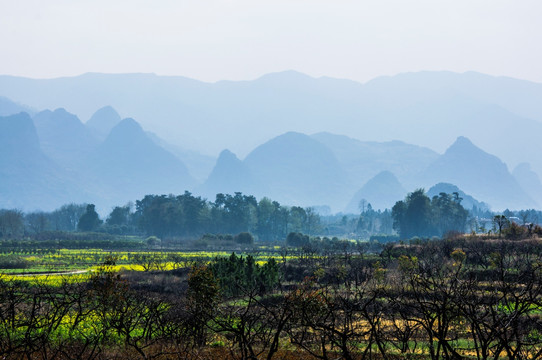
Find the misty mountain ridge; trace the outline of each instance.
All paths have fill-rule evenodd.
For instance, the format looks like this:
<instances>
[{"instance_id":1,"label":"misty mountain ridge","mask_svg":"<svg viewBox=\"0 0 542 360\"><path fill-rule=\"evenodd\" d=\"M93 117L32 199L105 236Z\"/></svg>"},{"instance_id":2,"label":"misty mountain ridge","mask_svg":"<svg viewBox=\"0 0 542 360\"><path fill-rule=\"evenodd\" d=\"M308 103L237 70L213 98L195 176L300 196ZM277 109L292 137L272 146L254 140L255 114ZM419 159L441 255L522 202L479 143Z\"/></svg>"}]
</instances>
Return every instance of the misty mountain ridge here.
<instances>
[{"instance_id":1,"label":"misty mountain ridge","mask_svg":"<svg viewBox=\"0 0 542 360\"><path fill-rule=\"evenodd\" d=\"M5 97L0 96L0 116L5 116L14 115L23 112L30 114L34 114L36 111L28 106L17 103Z\"/></svg>"},{"instance_id":2,"label":"misty mountain ridge","mask_svg":"<svg viewBox=\"0 0 542 360\"><path fill-rule=\"evenodd\" d=\"M105 140L101 142L93 136L92 132L74 115L63 109L52 111L46 110L35 115L32 120L26 113L1 118L0 135L0 160L1 170L0 186L2 198L0 207L15 207L27 210L51 210L69 202L94 202L103 210L108 211L110 207L132 201L150 193L179 193L195 186L195 181L179 159L156 144L134 119L125 119L112 129Z\"/></svg>"},{"instance_id":3,"label":"misty mountain ridge","mask_svg":"<svg viewBox=\"0 0 542 360\"><path fill-rule=\"evenodd\" d=\"M331 150L321 143L307 135L295 132L289 132L272 139L257 147L246 156L244 162L252 174L254 181L258 184L265 184L266 193L257 193L258 196L267 196L282 203L289 204L299 203L306 206L321 205L328 205L335 209L341 206L346 200L343 191L345 172Z\"/></svg>"},{"instance_id":4,"label":"misty mountain ridge","mask_svg":"<svg viewBox=\"0 0 542 360\"><path fill-rule=\"evenodd\" d=\"M319 141L331 149L347 173L350 186L358 188L378 174L384 171L389 171L399 178L399 181L409 187L415 187L418 183L419 173L427 168L440 155L431 149L410 144L395 140L387 142L362 141L346 136L324 132L312 135L313 138Z\"/></svg>"},{"instance_id":5,"label":"misty mountain ridge","mask_svg":"<svg viewBox=\"0 0 542 360\"><path fill-rule=\"evenodd\" d=\"M355 213L360 212L359 205L361 200L366 200L367 204L371 204L372 208L376 210L380 210L391 209L396 202L403 199L406 195L408 193L392 172L388 171L382 171L371 179L358 190L354 195L345 209L345 213Z\"/></svg>"},{"instance_id":6,"label":"misty mountain ridge","mask_svg":"<svg viewBox=\"0 0 542 360\"><path fill-rule=\"evenodd\" d=\"M45 209L50 210L68 202L83 202L91 196L86 190L79 188L68 172L59 166L42 152L37 132L33 122L29 115L25 112L0 118L0 208L37 209Z\"/></svg>"},{"instance_id":7,"label":"misty mountain ridge","mask_svg":"<svg viewBox=\"0 0 542 360\"><path fill-rule=\"evenodd\" d=\"M39 156L40 148L38 135L33 122L29 115L25 111L17 114L8 116L0 117L0 154L4 155L2 157L6 162L8 158L6 155L19 156L23 158L34 156Z\"/></svg>"},{"instance_id":8,"label":"misty mountain ridge","mask_svg":"<svg viewBox=\"0 0 542 360\"><path fill-rule=\"evenodd\" d=\"M530 164L526 163L521 163L516 166L513 171L512 174L518 183L539 205L542 204L542 183L538 174L534 172L531 168Z\"/></svg>"},{"instance_id":9,"label":"misty mountain ridge","mask_svg":"<svg viewBox=\"0 0 542 360\"><path fill-rule=\"evenodd\" d=\"M110 132L116 125L120 123L122 119L118 113L113 107L109 106L105 106L96 111L85 124L86 127L92 130L96 137L97 137L101 140L104 140Z\"/></svg>"},{"instance_id":10,"label":"misty mountain ridge","mask_svg":"<svg viewBox=\"0 0 542 360\"><path fill-rule=\"evenodd\" d=\"M60 108L53 111L47 110L42 111L36 114L33 119L40 140L41 146L45 154L63 166L71 167L75 166L80 159L88 154L98 145L99 141L84 124L80 121L78 117L68 112L64 108Z\"/></svg>"},{"instance_id":11,"label":"misty mountain ridge","mask_svg":"<svg viewBox=\"0 0 542 360\"><path fill-rule=\"evenodd\" d=\"M466 137L460 136L442 156L429 148L400 141L363 141L347 136L326 132L317 132L309 136L305 132L289 131L256 145L242 161L231 152L224 152L218 160L188 149L185 143L171 144L157 135L143 130L136 120L122 121L116 110L110 105L98 109L85 124L62 108L54 111L42 111L34 116L40 144L46 156L67 170L65 177L78 184L82 192L93 194L88 197L101 206L119 205L119 201L135 200L139 194L191 190L213 199L215 189L220 192L240 191L260 197L268 196L285 204L308 206L330 205L335 212L351 203L355 193L380 173L391 172L398 184L388 187L412 190L442 182L452 183L482 201L489 203L494 209L536 207L537 199L536 170L523 171L514 178L500 159L481 150ZM315 79L300 73L287 72L265 76L255 81L208 84L184 78L172 78L166 82L174 97L178 95L177 81L190 84L190 89L202 94L213 88L217 97L227 89L243 90L254 95L242 101L252 102L247 111L264 104L269 111L284 103L284 93L278 103L271 98L267 104L261 95L266 89L273 94L287 92L289 97L286 122L291 121L290 115L304 111L296 101L295 94L303 89L305 106L316 96L323 102L307 111L316 113L334 102L361 102L355 93L366 86L351 81L326 78ZM453 113L444 121L471 116L481 109L492 115L518 117L501 107L477 101L462 94L452 87L444 87L423 99L423 103L438 109L434 114L437 119L444 108ZM390 105L382 93L399 79L408 90L409 78L418 74L406 74L373 82L371 91L363 101L372 102L379 106ZM414 100L418 101L421 90L426 93L439 84L434 73L429 74L401 104L409 108ZM126 75L117 77L135 85L142 79L158 81L162 77ZM238 92L234 91L218 102L221 107L239 103ZM514 134L518 126L512 123L501 129L497 132ZM378 193L376 184L387 181L373 180L373 188L367 195ZM109 76L91 76L98 84ZM176 106L190 107L194 104L186 100ZM162 174L153 178L140 169ZM429 124L430 112L424 115L423 124ZM401 96L401 86L389 98ZM452 72L444 75L462 83ZM219 133L227 123L212 128ZM182 93L193 100L194 94ZM163 177L176 179L173 183ZM488 131L493 132L484 119ZM102 137L110 126L109 134ZM251 136L243 140L254 141Z\"/></svg>"},{"instance_id":12,"label":"misty mountain ridge","mask_svg":"<svg viewBox=\"0 0 542 360\"><path fill-rule=\"evenodd\" d=\"M272 139L256 148L242 161L228 150L223 151L207 181L199 187L179 159L158 145L155 140L133 119L124 119L112 129L107 138L88 156L81 161L81 176L62 175L79 186L93 202L110 206L136 199L148 193L179 193L185 190L192 190L212 199L217 192L232 193L236 191L275 198L285 204L297 204L305 206L330 205L336 212L350 198L347 210L355 212L360 199L365 198L376 209L389 208L406 194L404 187L391 171L414 163L414 174L423 163L437 156L436 160L428 166L424 173L425 184L420 181L416 187L427 184L428 179L447 179L442 181L465 185L465 181L478 174L483 178L488 174L497 174L496 178L505 179L508 185L505 192L492 182L489 187L495 190L490 197L494 204L507 204L506 207L521 206L518 202L512 205L507 198L512 193L519 194L525 208L533 203L509 174L505 164L497 158L482 151L464 137L459 137L445 153L439 156L431 150L397 141L385 143L359 141L345 136L326 133L310 136L300 133L290 132ZM386 169L368 181L352 199L354 188L345 180L349 164L360 169L371 169L375 163ZM36 117L43 127L49 124L53 129L65 120L78 131L81 124L75 116L60 109L54 112L46 111ZM5 143L20 144L22 149L40 149L36 131L28 130L28 136L22 135L19 130L6 127L3 133L15 135L6 137ZM488 193L475 188L472 194L487 202ZM465 173L465 159L472 165ZM44 158L35 151L30 157ZM340 154L343 164L338 160L336 154ZM413 161L417 156L422 160L418 162ZM9 153L18 154L18 151L5 151ZM347 151L353 146L357 151ZM486 182L482 187L489 188ZM324 144L330 145L334 151Z\"/></svg>"},{"instance_id":13,"label":"misty mountain ridge","mask_svg":"<svg viewBox=\"0 0 542 360\"><path fill-rule=\"evenodd\" d=\"M195 178L198 183L203 183L209 176L214 166L215 166L216 158L211 156L204 155L196 151L190 150L178 145L169 143L151 132L147 131L147 135L158 145L174 155L183 162L191 175Z\"/></svg>"},{"instance_id":14,"label":"misty mountain ridge","mask_svg":"<svg viewBox=\"0 0 542 360\"><path fill-rule=\"evenodd\" d=\"M110 199L118 204L138 199L147 194L158 194L181 193L195 185L195 181L188 172L184 164L172 154L160 147L147 135L136 121L127 117L114 127L102 144L97 147L95 151L84 160L85 166L84 171L101 187L105 188Z\"/></svg>"},{"instance_id":15,"label":"misty mountain ridge","mask_svg":"<svg viewBox=\"0 0 542 360\"><path fill-rule=\"evenodd\" d=\"M442 182L454 184L466 192L498 209L511 208L529 208L538 206L534 200L528 196L510 173L506 165L497 157L489 154L477 147L467 137L459 137L437 160L431 164L423 174L421 181L426 185Z\"/></svg>"},{"instance_id":16,"label":"misty mountain ridge","mask_svg":"<svg viewBox=\"0 0 542 360\"><path fill-rule=\"evenodd\" d=\"M159 76L152 74L106 74L88 73L80 76L45 80L28 79L9 76L0 76L0 94L37 108L51 108L64 107L84 118L88 118L99 108L109 104L121 113L133 116L147 129L169 142L213 156L227 147L242 157L271 137L290 131L309 133L327 132L347 134L354 138L381 142L395 140L427 147L444 152L443 146L452 142L459 136L466 136L488 152L494 154L513 167L522 162L530 162L536 173L542 173L542 158L536 156L542 149L537 137L542 131L542 84L508 78L491 76L473 72L460 73L446 72L416 72L376 78L364 84L352 81L325 77L315 78L293 71L267 74L253 81L222 81L215 83L207 83L183 77Z\"/></svg>"},{"instance_id":17,"label":"misty mountain ridge","mask_svg":"<svg viewBox=\"0 0 542 360\"><path fill-rule=\"evenodd\" d=\"M227 194L233 194L236 192L242 192L246 194L252 194L264 190L254 182L251 172L245 163L239 159L236 155L227 149L220 153L215 165L206 181L200 186L195 189L196 193L200 194L209 199L214 200L216 194L220 193Z\"/></svg>"}]
</instances>

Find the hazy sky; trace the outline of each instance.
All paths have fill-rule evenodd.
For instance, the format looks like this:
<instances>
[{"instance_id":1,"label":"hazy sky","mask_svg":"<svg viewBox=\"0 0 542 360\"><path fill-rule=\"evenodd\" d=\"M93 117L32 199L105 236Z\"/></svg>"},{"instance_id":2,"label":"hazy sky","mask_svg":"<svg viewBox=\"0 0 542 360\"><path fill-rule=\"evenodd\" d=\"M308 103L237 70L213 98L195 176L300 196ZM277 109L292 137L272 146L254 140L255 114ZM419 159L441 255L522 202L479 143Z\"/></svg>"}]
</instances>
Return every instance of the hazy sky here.
<instances>
[{"instance_id":1,"label":"hazy sky","mask_svg":"<svg viewBox=\"0 0 542 360\"><path fill-rule=\"evenodd\" d=\"M192 0L0 0L0 73L43 78L77 75L86 72L151 72L162 75L181 75L207 81L253 79L265 73L293 69L315 76L347 78L363 82L380 75L391 75L401 72L425 70L478 71L494 75L502 75L542 82L542 0L373 0L369 1L355 0Z\"/></svg>"}]
</instances>

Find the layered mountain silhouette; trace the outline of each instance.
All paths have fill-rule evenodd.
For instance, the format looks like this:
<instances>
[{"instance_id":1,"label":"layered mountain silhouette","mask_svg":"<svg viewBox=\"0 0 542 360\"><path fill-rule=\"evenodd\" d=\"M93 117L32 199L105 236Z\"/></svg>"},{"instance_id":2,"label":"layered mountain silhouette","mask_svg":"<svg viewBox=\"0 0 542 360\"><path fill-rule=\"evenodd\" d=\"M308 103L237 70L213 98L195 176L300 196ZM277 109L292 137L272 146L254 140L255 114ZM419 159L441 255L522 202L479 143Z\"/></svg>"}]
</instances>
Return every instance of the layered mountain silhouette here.
<instances>
[{"instance_id":1,"label":"layered mountain silhouette","mask_svg":"<svg viewBox=\"0 0 542 360\"><path fill-rule=\"evenodd\" d=\"M257 147L243 160L238 159L236 155L228 150L222 151L211 174L204 184L196 190L208 198L213 198L218 193L226 193L241 192L262 197L266 196L285 204L308 206L329 205L337 210L343 207L348 191L345 186L345 172L331 150L321 143L307 135L294 132L289 132L272 139Z\"/></svg>"},{"instance_id":2,"label":"layered mountain silhouette","mask_svg":"<svg viewBox=\"0 0 542 360\"><path fill-rule=\"evenodd\" d=\"M522 163L517 165L514 169L512 173L517 182L521 185L522 188L526 190L529 195L536 201L539 206L542 204L542 183L538 175L531 168L530 164L526 163Z\"/></svg>"},{"instance_id":3,"label":"layered mountain silhouette","mask_svg":"<svg viewBox=\"0 0 542 360\"><path fill-rule=\"evenodd\" d=\"M290 131L313 133L324 131L349 135L354 138L379 142L397 140L428 147L441 152L459 136L466 136L488 152L496 155L512 167L522 162L530 162L535 173L542 173L542 143L537 139L542 131L542 84L508 78L490 76L478 73L424 72L401 74L390 77L380 77L363 84L348 80L312 77L292 71L266 75L253 81L222 81L215 83L207 83L182 77L157 76L153 74L101 74L91 73L69 78L38 80L7 76L0 76L0 95L37 108L51 108L66 107L82 118L89 118L96 109L108 104L123 114L129 114L138 120L145 128L172 143L207 154L218 154L223 148L229 148L241 157L273 136Z\"/></svg>"},{"instance_id":4,"label":"layered mountain silhouette","mask_svg":"<svg viewBox=\"0 0 542 360\"><path fill-rule=\"evenodd\" d=\"M69 202L85 202L94 203L102 210L107 210L113 206L136 200L147 194L158 194L181 193L194 187L196 183L181 160L155 143L134 119L126 119L119 122L102 142L74 115L63 109L52 111L46 110L35 115L32 120L26 113L1 118L0 138L1 146L0 163L1 167L0 187L2 199L0 207L15 207L27 210L41 209L50 210ZM114 115L112 109L104 108L96 114Z\"/></svg>"},{"instance_id":5,"label":"layered mountain silhouette","mask_svg":"<svg viewBox=\"0 0 542 360\"><path fill-rule=\"evenodd\" d=\"M162 140L146 131L133 119L124 119L113 128L103 142L99 143L77 117L62 109L40 112L33 118L42 131L37 131L28 115L24 113L2 118L2 185L4 206L17 206L24 209L49 209L67 202L80 201L96 203L101 210L138 199L147 194L181 193L189 189L212 200L217 193L241 192L259 197L267 196L284 204L307 206L329 205L334 211L358 212L359 200L364 199L376 209L391 208L395 202L403 198L408 190L437 183L429 192L459 192L467 207L485 208L487 203L495 210L538 207L534 198L541 187L539 177L526 165L519 165L512 176L502 161L478 148L467 138L459 137L442 156L431 150L397 141L387 142L362 142L345 136L323 133L310 136L295 132L289 132L274 138L257 147L242 161L229 150L222 151L211 173L201 185L191 176L183 161L161 146ZM394 175L395 170L410 182L406 186ZM359 183L376 171L380 171L370 178L359 189ZM534 196L530 197L522 187L529 189Z\"/></svg>"},{"instance_id":6,"label":"layered mountain silhouette","mask_svg":"<svg viewBox=\"0 0 542 360\"><path fill-rule=\"evenodd\" d=\"M345 210L346 213L360 213L359 205L361 200L365 200L366 202L371 204L372 208L376 210L380 210L391 209L396 202L403 199L406 196L407 192L395 176L394 174L389 171L382 171L366 183L362 188L357 191L347 206Z\"/></svg>"},{"instance_id":7,"label":"layered mountain silhouette","mask_svg":"<svg viewBox=\"0 0 542 360\"><path fill-rule=\"evenodd\" d=\"M187 149L179 145L175 145L168 142L159 137L155 134L151 132L147 132L147 135L159 146L170 152L182 161L186 166L189 172L199 183L203 183L207 179L216 163L216 158L211 156L205 155L199 152Z\"/></svg>"},{"instance_id":8,"label":"layered mountain silhouette","mask_svg":"<svg viewBox=\"0 0 542 360\"><path fill-rule=\"evenodd\" d=\"M47 110L40 112L34 116L33 120L36 127L42 148L45 154L61 165L72 168L79 165L81 158L89 154L98 145L99 141L84 124L80 121L78 117L62 108L53 111Z\"/></svg>"},{"instance_id":9,"label":"layered mountain silhouette","mask_svg":"<svg viewBox=\"0 0 542 360\"><path fill-rule=\"evenodd\" d=\"M144 109L144 102L156 101L153 118L163 125L186 120L174 116L181 114L194 115L181 138L172 142L143 129L134 119L121 120L113 106L100 107L84 125L76 115L61 108L39 112L33 118L32 131L12 124L19 116L23 125L28 122L28 115L17 115L2 126L4 143L1 189L14 188L13 192L5 190L5 202L30 210L47 204L21 195L26 186L29 194L39 191L56 193L50 203L81 201L96 203L101 210L148 194L181 193L188 189L211 199L219 192L228 193L239 191L259 197L267 196L288 205L313 206L329 205L333 211L347 210L358 213L357 204L363 198L379 209L390 207L408 191L441 183L452 184L495 210L540 207L542 186L538 177L536 147L540 143L529 140L537 135L538 121L525 119L512 112L525 105L522 116L538 116L538 105L529 102L539 89L538 84L484 76L479 74L421 73L378 79L364 85L349 81L325 78L315 79L299 73L287 72L268 75L254 81L208 84L184 78L164 78L151 75L132 74L115 76L90 74L78 78L21 82L16 78L0 77L0 91L6 90L4 80L14 85L13 91L29 87L39 92L54 89L63 97L66 84L74 85L72 98L78 98L78 91L88 91L83 85L93 88L112 79L116 90L126 89L125 101L136 95L145 100L132 103L137 111ZM522 145L530 148L522 154L522 162L534 160L534 166L518 165L512 175L502 160L488 153L493 151L476 140L477 147L466 137L461 136L441 155L429 148L400 141L361 141L352 137L362 128L368 131L362 137L367 138L378 128L407 133L415 130L420 137L445 138L451 133L443 130L444 136L432 129L438 125L455 123L462 130L468 119L474 129L483 124L484 132L498 137L491 140L497 144L499 133L507 133L511 141L506 148L513 152ZM311 136L295 131L284 132L252 147L244 158L226 150L217 159L193 150L182 140L186 135L213 148L222 141L237 145L249 146L270 131L279 132L280 127L301 128L301 120L311 118L306 127L316 131ZM525 95L527 100L510 101L501 81ZM26 107L3 97L0 102L7 113ZM331 126L350 130L347 136L321 131ZM14 143L19 140L33 151L31 155ZM479 96L465 84L489 92ZM194 133L199 125L207 127L206 135ZM66 189L65 194L56 191L56 184ZM137 86L141 83L149 85L145 92ZM400 122L416 118L409 126ZM116 97L108 87L103 93ZM219 111L222 115L221 122L215 123ZM181 98L175 105L169 100ZM166 89L169 95L160 97Z\"/></svg>"},{"instance_id":10,"label":"layered mountain silhouette","mask_svg":"<svg viewBox=\"0 0 542 360\"><path fill-rule=\"evenodd\" d=\"M328 133L318 133L311 136L325 145L333 152L348 175L349 182L353 188L357 188L375 176L383 171L389 171L399 177L400 181L408 187L416 187L419 173L427 168L439 155L430 149L397 141L384 142L360 141L347 136Z\"/></svg>"},{"instance_id":11,"label":"layered mountain silhouette","mask_svg":"<svg viewBox=\"0 0 542 360\"><path fill-rule=\"evenodd\" d=\"M257 192L266 192L255 181L250 171L244 162L237 158L237 156L230 151L226 149L221 152L211 173L203 185L196 190L210 200L214 200L216 194L220 193L229 194L233 194L236 192L242 192L246 194L253 194Z\"/></svg>"},{"instance_id":12,"label":"layered mountain silhouette","mask_svg":"<svg viewBox=\"0 0 542 360\"><path fill-rule=\"evenodd\" d=\"M96 148L89 156L84 159L85 171L88 177L92 177L96 189L103 188L111 202L117 204L141 198L146 194L179 194L193 187L195 182L188 172L184 164L172 154L160 147L149 137L135 120L128 118L123 120L112 129L105 141Z\"/></svg>"},{"instance_id":13,"label":"layered mountain silhouette","mask_svg":"<svg viewBox=\"0 0 542 360\"><path fill-rule=\"evenodd\" d=\"M21 112L25 112L29 114L33 114L35 111L29 107L21 104L16 103L6 97L0 96L0 116L6 116L13 115L17 114Z\"/></svg>"},{"instance_id":14,"label":"layered mountain silhouette","mask_svg":"<svg viewBox=\"0 0 542 360\"><path fill-rule=\"evenodd\" d=\"M84 202L90 195L83 189L78 188L75 182L65 170L56 164L42 152L37 133L31 118L26 112L0 118L0 208L37 209L50 210L70 202Z\"/></svg>"},{"instance_id":15,"label":"layered mountain silhouette","mask_svg":"<svg viewBox=\"0 0 542 360\"><path fill-rule=\"evenodd\" d=\"M85 124L95 135L102 140L106 138L110 131L122 120L120 116L114 108L110 106L105 106L96 111Z\"/></svg>"},{"instance_id":16,"label":"layered mountain silhouette","mask_svg":"<svg viewBox=\"0 0 542 360\"><path fill-rule=\"evenodd\" d=\"M289 132L272 139L256 148L245 158L244 163L250 171L255 183L264 184L266 193L258 193L259 196L267 196L285 204L318 205L328 205L335 209L345 202L344 186L345 172L331 150L318 141L304 134L293 132Z\"/></svg>"},{"instance_id":17,"label":"layered mountain silhouette","mask_svg":"<svg viewBox=\"0 0 542 360\"><path fill-rule=\"evenodd\" d=\"M508 170L507 166L498 158L485 152L476 146L467 137L459 137L435 162L431 164L423 174L422 181L426 184L433 184L441 182L452 183L478 199L490 204L493 209L516 209L536 207L536 203L520 186Z\"/></svg>"}]
</instances>

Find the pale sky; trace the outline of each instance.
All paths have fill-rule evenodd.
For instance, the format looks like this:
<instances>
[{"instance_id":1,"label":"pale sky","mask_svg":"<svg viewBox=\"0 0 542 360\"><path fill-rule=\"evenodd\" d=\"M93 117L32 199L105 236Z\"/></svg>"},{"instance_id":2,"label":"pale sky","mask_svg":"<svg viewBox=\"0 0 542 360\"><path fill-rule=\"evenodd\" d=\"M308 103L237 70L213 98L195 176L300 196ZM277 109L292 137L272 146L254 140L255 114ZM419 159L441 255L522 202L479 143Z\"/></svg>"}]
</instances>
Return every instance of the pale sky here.
<instances>
[{"instance_id":1,"label":"pale sky","mask_svg":"<svg viewBox=\"0 0 542 360\"><path fill-rule=\"evenodd\" d=\"M0 73L38 78L47 78L78 75L87 72L121 73L138 72L185 76L205 81L254 79L266 73L293 69L316 77L328 76L365 82L377 76L424 70L476 71L542 82L542 0L374 0L370 1L352 0L192 0L0 0Z\"/></svg>"}]
</instances>

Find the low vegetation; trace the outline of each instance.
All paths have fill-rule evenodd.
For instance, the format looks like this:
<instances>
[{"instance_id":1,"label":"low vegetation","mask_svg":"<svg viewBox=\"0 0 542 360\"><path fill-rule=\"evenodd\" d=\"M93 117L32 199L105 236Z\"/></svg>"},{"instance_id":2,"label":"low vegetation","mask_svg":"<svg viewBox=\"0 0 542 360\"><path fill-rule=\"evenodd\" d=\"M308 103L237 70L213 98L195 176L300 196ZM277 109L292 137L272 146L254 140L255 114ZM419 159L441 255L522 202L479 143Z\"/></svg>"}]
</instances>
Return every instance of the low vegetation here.
<instances>
[{"instance_id":1,"label":"low vegetation","mask_svg":"<svg viewBox=\"0 0 542 360\"><path fill-rule=\"evenodd\" d=\"M310 358L327 359L417 358L424 359L533 359L542 358L542 242L534 238L511 240L470 235L438 240L415 240L405 243L387 243L379 253L369 252L367 247L350 247L304 252L298 248L285 248L259 256L249 255L192 253L174 266L139 268L137 272L125 265L160 257L162 264L170 264L169 257L181 253L143 252L139 253L67 250L42 254L43 258L88 262L99 260L102 264L86 275L50 275L29 279L5 274L0 280L0 354L6 358L42 359L47 358L80 359L132 358L193 359L229 358L234 359ZM4 255L16 259L21 255Z\"/></svg>"},{"instance_id":2,"label":"low vegetation","mask_svg":"<svg viewBox=\"0 0 542 360\"><path fill-rule=\"evenodd\" d=\"M470 232L466 232L471 214L462 209L459 196L442 194L429 199L421 190L411 193L390 212L374 212L369 205L355 219L358 232L349 238L328 235L353 228L348 217L321 217L308 209L283 207L269 200L258 201L238 193L233 196L218 196L213 204L187 194L180 196L145 197L132 214L130 207L115 208L103 225L92 206L69 206L58 210L72 230L53 230L48 227L54 214L25 214L15 211L3 211L0 215L0 357L8 359L255 359L538 359L542 356L542 228L530 220L537 212L485 214L492 227L488 231L480 217ZM279 232L275 228L281 212L288 218ZM396 232L378 233L374 229L394 225ZM182 212L183 216L162 217L165 210ZM296 211L305 222L293 227ZM200 219L193 224L190 215ZM364 240L353 239L363 233Z\"/></svg>"}]
</instances>

